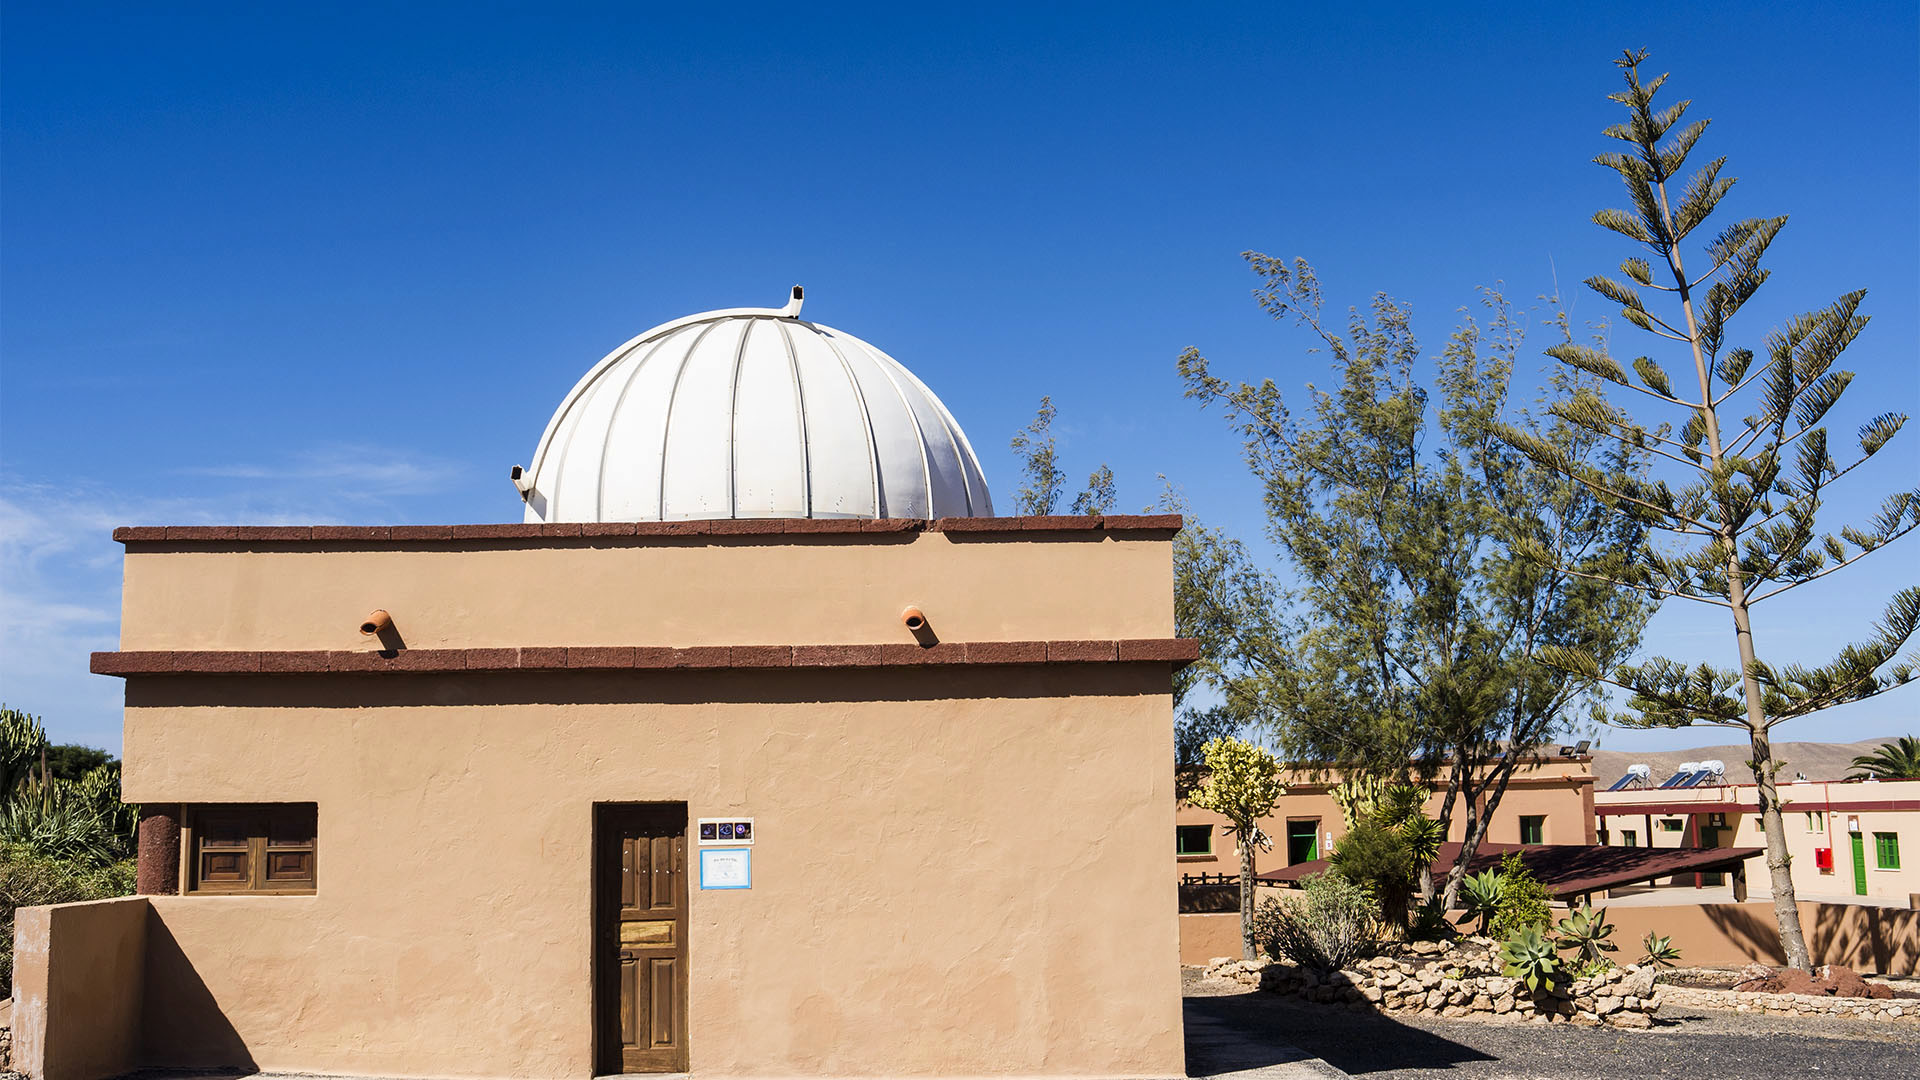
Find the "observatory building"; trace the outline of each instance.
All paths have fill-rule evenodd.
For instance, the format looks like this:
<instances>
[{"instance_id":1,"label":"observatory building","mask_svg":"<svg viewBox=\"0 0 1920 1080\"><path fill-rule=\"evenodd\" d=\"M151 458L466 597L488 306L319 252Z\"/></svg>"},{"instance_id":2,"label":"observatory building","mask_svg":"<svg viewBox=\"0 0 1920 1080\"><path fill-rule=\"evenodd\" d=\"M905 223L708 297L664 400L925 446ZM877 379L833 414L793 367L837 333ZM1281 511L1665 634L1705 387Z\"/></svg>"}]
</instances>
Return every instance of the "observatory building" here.
<instances>
[{"instance_id":1,"label":"observatory building","mask_svg":"<svg viewBox=\"0 0 1920 1080\"><path fill-rule=\"evenodd\" d=\"M21 911L15 1058L43 1080L90 1080L139 1068L214 1068L399 1076L580 1077L627 1071L715 1076L1175 1076L1183 1074L1175 883L1164 866L1173 817L1170 672L1197 654L1173 633L1171 516L999 518L963 429L928 386L873 344L801 318L799 289L786 307L708 312L660 325L614 350L568 392L502 501L524 520L489 526L126 527L121 648L93 656L94 671L126 679L124 796L142 807L137 898Z\"/></svg>"}]
</instances>

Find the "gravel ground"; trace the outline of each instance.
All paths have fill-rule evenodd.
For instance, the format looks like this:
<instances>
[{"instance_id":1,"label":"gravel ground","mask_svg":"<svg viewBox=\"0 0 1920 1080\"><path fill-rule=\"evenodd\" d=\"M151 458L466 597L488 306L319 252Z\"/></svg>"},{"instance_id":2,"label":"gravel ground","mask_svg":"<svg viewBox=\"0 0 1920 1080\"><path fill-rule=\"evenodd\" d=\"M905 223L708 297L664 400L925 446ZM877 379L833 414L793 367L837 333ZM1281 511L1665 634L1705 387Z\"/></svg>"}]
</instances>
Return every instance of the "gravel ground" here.
<instances>
[{"instance_id":1,"label":"gravel ground","mask_svg":"<svg viewBox=\"0 0 1920 1080\"><path fill-rule=\"evenodd\" d=\"M1245 988L1228 980L1201 978L1198 969L1185 969L1186 1006L1190 1020L1229 1028L1280 1048L1274 1062L1293 1060L1292 1047L1348 1074L1376 1080L1427 1078L1608 1078L1672 1077L1690 1080L1767 1080L1815 1076L1877 1078L1920 1077L1920 1027L1875 1022L1756 1016L1700 1010L1662 1010L1654 1029L1646 1031L1465 1021L1423 1017L1392 1018L1368 1011L1348 1011L1306 1004ZM1212 1072L1203 1061L1190 1063L1190 1071Z\"/></svg>"}]
</instances>

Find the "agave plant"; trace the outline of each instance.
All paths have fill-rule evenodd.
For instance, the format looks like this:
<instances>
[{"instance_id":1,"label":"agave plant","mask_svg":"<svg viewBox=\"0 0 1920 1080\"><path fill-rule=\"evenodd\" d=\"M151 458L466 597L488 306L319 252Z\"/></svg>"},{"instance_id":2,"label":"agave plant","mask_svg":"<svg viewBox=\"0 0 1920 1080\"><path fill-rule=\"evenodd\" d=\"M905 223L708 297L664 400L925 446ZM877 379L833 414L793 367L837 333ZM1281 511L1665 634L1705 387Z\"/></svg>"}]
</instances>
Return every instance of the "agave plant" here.
<instances>
[{"instance_id":1,"label":"agave plant","mask_svg":"<svg viewBox=\"0 0 1920 1080\"><path fill-rule=\"evenodd\" d=\"M93 808L78 801L35 792L30 784L21 795L0 806L0 844L12 844L46 858L68 861L80 866L104 866L121 857L117 838L110 823L103 822Z\"/></svg>"},{"instance_id":2,"label":"agave plant","mask_svg":"<svg viewBox=\"0 0 1920 1080\"><path fill-rule=\"evenodd\" d=\"M1609 939L1615 928L1605 921L1606 909L1602 909L1596 914L1590 906L1583 906L1561 921L1554 927L1559 937L1557 948L1575 953L1575 958L1580 964L1603 969L1612 965L1604 953L1617 951L1617 947Z\"/></svg>"},{"instance_id":3,"label":"agave plant","mask_svg":"<svg viewBox=\"0 0 1920 1080\"><path fill-rule=\"evenodd\" d=\"M1852 772L1847 779L1873 778L1885 780L1906 779L1920 779L1920 739L1913 736L1903 736L1896 741L1883 744L1870 755L1856 756L1851 763Z\"/></svg>"},{"instance_id":4,"label":"agave plant","mask_svg":"<svg viewBox=\"0 0 1920 1080\"><path fill-rule=\"evenodd\" d=\"M1477 874L1469 875L1462 879L1460 893L1461 902L1470 915L1480 918L1480 932L1485 934L1498 910L1504 891L1504 878L1495 870L1489 869Z\"/></svg>"},{"instance_id":5,"label":"agave plant","mask_svg":"<svg viewBox=\"0 0 1920 1080\"><path fill-rule=\"evenodd\" d=\"M1503 963L1502 974L1517 979L1533 994L1538 995L1550 989L1554 983L1564 976L1564 970L1553 943L1535 927L1525 927L1504 942L1500 957Z\"/></svg>"},{"instance_id":6,"label":"agave plant","mask_svg":"<svg viewBox=\"0 0 1920 1080\"><path fill-rule=\"evenodd\" d=\"M1644 954L1638 963L1643 966L1652 966L1658 969L1671 968L1676 966L1681 957L1678 949L1672 945L1670 936L1657 936L1650 930L1643 940Z\"/></svg>"}]
</instances>

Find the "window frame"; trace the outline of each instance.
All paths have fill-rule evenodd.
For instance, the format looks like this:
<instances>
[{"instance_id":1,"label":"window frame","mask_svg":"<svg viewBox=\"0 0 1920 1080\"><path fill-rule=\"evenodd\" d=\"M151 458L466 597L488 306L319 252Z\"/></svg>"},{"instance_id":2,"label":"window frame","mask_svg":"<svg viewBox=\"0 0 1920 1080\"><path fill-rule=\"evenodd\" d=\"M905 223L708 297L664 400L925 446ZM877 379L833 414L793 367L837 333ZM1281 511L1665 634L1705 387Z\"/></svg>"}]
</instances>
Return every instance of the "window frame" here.
<instances>
[{"instance_id":1,"label":"window frame","mask_svg":"<svg viewBox=\"0 0 1920 1080\"><path fill-rule=\"evenodd\" d=\"M1286 835L1288 866L1318 861L1322 858L1321 824L1322 818L1293 817L1286 820L1287 828ZM1292 857L1293 840L1298 836L1303 835L1308 831L1303 829L1297 834L1295 826L1311 826L1311 845L1308 858L1295 861Z\"/></svg>"},{"instance_id":2,"label":"window frame","mask_svg":"<svg viewBox=\"0 0 1920 1080\"><path fill-rule=\"evenodd\" d=\"M1176 824L1176 857L1182 859L1209 859L1217 857L1213 844L1214 825L1202 823L1200 824ZM1205 850L1188 851L1183 849L1182 835L1191 830L1204 830L1206 841Z\"/></svg>"},{"instance_id":3,"label":"window frame","mask_svg":"<svg viewBox=\"0 0 1920 1080\"><path fill-rule=\"evenodd\" d=\"M1685 831L1685 819L1678 817L1662 817L1655 820L1659 831L1666 832L1681 833Z\"/></svg>"},{"instance_id":4,"label":"window frame","mask_svg":"<svg viewBox=\"0 0 1920 1080\"><path fill-rule=\"evenodd\" d=\"M1807 832L1811 834L1824 833L1826 830L1825 811L1806 811L1807 823Z\"/></svg>"},{"instance_id":5,"label":"window frame","mask_svg":"<svg viewBox=\"0 0 1920 1080\"><path fill-rule=\"evenodd\" d=\"M1629 848L1638 848L1638 831L1631 829L1622 829L1621 834L1623 842L1621 846Z\"/></svg>"},{"instance_id":6,"label":"window frame","mask_svg":"<svg viewBox=\"0 0 1920 1080\"><path fill-rule=\"evenodd\" d=\"M317 893L318 859L318 804L310 802L275 802L267 803L197 803L181 804L180 860L180 889L183 896L313 895ZM250 818L245 829L246 883L201 881L201 844L211 818ZM302 844L273 840L273 813L303 810L311 817L310 839ZM270 878L270 855L303 852L308 856L309 872L304 878L277 880Z\"/></svg>"},{"instance_id":7,"label":"window frame","mask_svg":"<svg viewBox=\"0 0 1920 1080\"><path fill-rule=\"evenodd\" d=\"M1520 843L1524 845L1545 845L1545 828L1548 815L1518 815ZM1530 822L1534 823L1536 839L1528 839L1529 831L1528 826Z\"/></svg>"},{"instance_id":8,"label":"window frame","mask_svg":"<svg viewBox=\"0 0 1920 1080\"><path fill-rule=\"evenodd\" d=\"M1876 831L1872 833L1874 839L1875 859L1874 869L1884 871L1897 871L1901 869L1899 854L1898 832L1894 831L1884 832ZM1891 863L1886 860L1890 853Z\"/></svg>"}]
</instances>

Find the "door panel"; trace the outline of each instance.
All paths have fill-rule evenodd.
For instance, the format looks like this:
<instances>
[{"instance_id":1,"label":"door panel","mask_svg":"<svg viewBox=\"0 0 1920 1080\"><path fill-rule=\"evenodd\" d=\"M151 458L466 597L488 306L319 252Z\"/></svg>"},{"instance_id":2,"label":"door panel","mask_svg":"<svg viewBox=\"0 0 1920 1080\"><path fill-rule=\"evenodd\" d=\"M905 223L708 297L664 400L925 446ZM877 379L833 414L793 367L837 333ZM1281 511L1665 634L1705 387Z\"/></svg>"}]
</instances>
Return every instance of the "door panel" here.
<instances>
[{"instance_id":1,"label":"door panel","mask_svg":"<svg viewBox=\"0 0 1920 1080\"><path fill-rule=\"evenodd\" d=\"M1853 832L1850 836L1850 844L1853 861L1854 879L1854 891L1856 895L1867 896L1867 873L1865 849L1863 834Z\"/></svg>"},{"instance_id":2,"label":"door panel","mask_svg":"<svg viewBox=\"0 0 1920 1080\"><path fill-rule=\"evenodd\" d=\"M595 943L597 1068L602 1072L685 1072L688 1066L686 1010L687 812L684 804L605 804L595 807L596 884Z\"/></svg>"}]
</instances>

